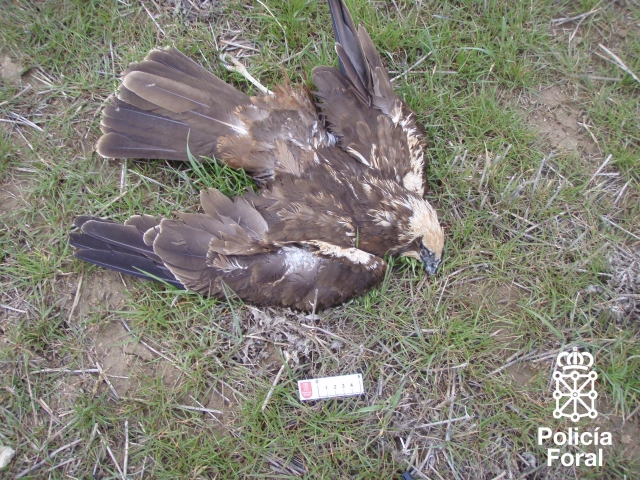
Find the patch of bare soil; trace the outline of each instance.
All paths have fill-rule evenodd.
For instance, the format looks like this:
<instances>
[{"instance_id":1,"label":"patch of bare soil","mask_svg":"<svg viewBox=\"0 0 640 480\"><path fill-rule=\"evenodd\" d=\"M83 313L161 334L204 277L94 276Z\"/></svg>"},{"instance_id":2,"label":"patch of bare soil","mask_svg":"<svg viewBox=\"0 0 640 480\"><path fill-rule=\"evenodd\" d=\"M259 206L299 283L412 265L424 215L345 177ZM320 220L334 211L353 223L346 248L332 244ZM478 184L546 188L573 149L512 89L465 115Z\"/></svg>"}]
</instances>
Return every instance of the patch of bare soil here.
<instances>
[{"instance_id":1,"label":"patch of bare soil","mask_svg":"<svg viewBox=\"0 0 640 480\"><path fill-rule=\"evenodd\" d=\"M102 391L109 389L112 395L120 397L134 397L141 388L160 379L168 391L175 390L184 379L185 372L146 346L134 335L127 331L120 321L111 321L104 325L94 328L86 334L89 340L88 356L92 367L99 368L105 373L94 386L94 390ZM74 312L74 321L78 322L95 311L108 312L125 308L126 288L120 275L115 272L101 270L90 276L80 287L79 297ZM201 399L202 407L228 413L232 407L221 396L214 393L206 399ZM185 405L192 406L193 402L190 398L183 398ZM75 296L68 294L67 305L71 308L71 299ZM74 286L69 281L69 290L77 290L77 282Z\"/></svg>"},{"instance_id":2,"label":"patch of bare soil","mask_svg":"<svg viewBox=\"0 0 640 480\"><path fill-rule=\"evenodd\" d=\"M125 291L126 287L123 283L119 274L112 271L100 270L89 277L81 287L81 292L75 312L78 318L86 317L91 311L93 307L98 307L101 311L118 310L123 306L126 295Z\"/></svg>"},{"instance_id":3,"label":"patch of bare soil","mask_svg":"<svg viewBox=\"0 0 640 480\"><path fill-rule=\"evenodd\" d=\"M11 181L0 186L0 216L9 215L17 210L21 206L27 204L26 200L23 196L25 182L19 182Z\"/></svg>"},{"instance_id":4,"label":"patch of bare soil","mask_svg":"<svg viewBox=\"0 0 640 480\"><path fill-rule=\"evenodd\" d=\"M541 90L538 95L525 100L529 112L528 119L533 128L538 132L553 146L559 150L572 151L578 151L583 154L594 155L599 152L597 144L591 136L588 130L588 121L585 116L574 104L566 93L558 85Z\"/></svg>"},{"instance_id":5,"label":"patch of bare soil","mask_svg":"<svg viewBox=\"0 0 640 480\"><path fill-rule=\"evenodd\" d=\"M143 343L126 330L122 323L118 321L112 321L96 332L93 336L89 355L98 368L103 371L102 381L96 384L95 389L101 391L110 390L112 396L135 398L137 393L148 384L161 380L167 391L172 391L178 388L188 374L166 359L162 358L147 345ZM222 425L225 420L229 421L233 416L234 404L229 403L229 398L214 392L205 399L199 399L199 405L195 405L192 396L187 393L177 401L191 408L206 410L214 410L221 413L219 420ZM220 434L228 434L227 428L215 428Z\"/></svg>"},{"instance_id":6,"label":"patch of bare soil","mask_svg":"<svg viewBox=\"0 0 640 480\"><path fill-rule=\"evenodd\" d=\"M517 364L509 366L505 369L512 378L517 385L523 386L530 382L540 371L540 370L532 368L529 364Z\"/></svg>"},{"instance_id":7,"label":"patch of bare soil","mask_svg":"<svg viewBox=\"0 0 640 480\"><path fill-rule=\"evenodd\" d=\"M167 389L175 389L181 379L181 371L172 365L160 362L153 362L158 357L134 339L119 321L112 321L94 335L92 349L95 353L95 359L110 380L111 384L119 396L134 396L139 389L144 377L149 379L160 378Z\"/></svg>"},{"instance_id":8,"label":"patch of bare soil","mask_svg":"<svg viewBox=\"0 0 640 480\"><path fill-rule=\"evenodd\" d=\"M597 400L596 407L599 413L598 417L593 421L594 427L599 427L601 431L607 431L612 433L613 439L613 445L610 449L609 455L615 454L625 459L637 462L637 467L640 468L640 422L637 416L633 416L631 419L623 417L616 412L614 406L607 398L602 397Z\"/></svg>"},{"instance_id":9,"label":"patch of bare soil","mask_svg":"<svg viewBox=\"0 0 640 480\"><path fill-rule=\"evenodd\" d=\"M22 81L22 75L24 68L17 61L12 59L8 56L0 56L0 77L5 84L12 85L20 85Z\"/></svg>"}]
</instances>

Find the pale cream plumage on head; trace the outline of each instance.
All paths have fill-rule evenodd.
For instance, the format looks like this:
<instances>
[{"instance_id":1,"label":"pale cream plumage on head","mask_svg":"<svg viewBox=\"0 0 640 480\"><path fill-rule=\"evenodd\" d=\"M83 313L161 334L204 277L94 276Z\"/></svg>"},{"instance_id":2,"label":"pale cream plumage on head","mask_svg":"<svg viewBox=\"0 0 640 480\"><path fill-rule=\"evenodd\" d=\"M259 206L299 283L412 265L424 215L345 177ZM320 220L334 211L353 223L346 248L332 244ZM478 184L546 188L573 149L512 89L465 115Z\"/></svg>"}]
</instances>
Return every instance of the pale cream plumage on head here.
<instances>
[{"instance_id":1,"label":"pale cream plumage on head","mask_svg":"<svg viewBox=\"0 0 640 480\"><path fill-rule=\"evenodd\" d=\"M406 103L395 93L377 51L362 25L357 30L342 0L328 0L341 68L321 67L314 68L315 100L304 88L274 87L274 94L251 97L228 85L173 48L152 50L142 62L130 65L114 100L104 109L97 151L105 157L188 160L187 149L195 156L214 157L234 168L244 168L261 189L232 200L213 188L201 193L202 213L178 213L176 219L156 219L147 215L131 217L124 225L89 217L78 217L76 224L81 230L71 236L78 258L139 277L161 279L180 287L223 298L229 288L245 301L259 305L280 305L305 310L335 305L364 292L382 281L386 267L383 255L390 254L419 258L429 273L434 273L443 256L444 236L434 208L423 197L425 190L424 132Z\"/></svg>"}]
</instances>

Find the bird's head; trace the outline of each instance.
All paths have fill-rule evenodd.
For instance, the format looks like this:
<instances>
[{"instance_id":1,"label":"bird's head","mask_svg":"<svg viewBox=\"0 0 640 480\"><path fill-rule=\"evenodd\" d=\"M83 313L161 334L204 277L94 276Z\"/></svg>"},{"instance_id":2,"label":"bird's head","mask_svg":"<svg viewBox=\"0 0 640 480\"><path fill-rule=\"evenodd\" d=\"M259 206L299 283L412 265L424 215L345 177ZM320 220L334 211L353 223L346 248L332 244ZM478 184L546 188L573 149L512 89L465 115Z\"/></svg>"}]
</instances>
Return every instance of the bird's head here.
<instances>
[{"instance_id":1,"label":"bird's head","mask_svg":"<svg viewBox=\"0 0 640 480\"><path fill-rule=\"evenodd\" d=\"M401 255L418 259L423 262L425 271L430 275L435 274L443 258L444 240L444 232L438 220L437 213L427 200L418 197L414 197L409 199L412 209L412 213L408 220L405 232L403 236L409 243Z\"/></svg>"}]
</instances>

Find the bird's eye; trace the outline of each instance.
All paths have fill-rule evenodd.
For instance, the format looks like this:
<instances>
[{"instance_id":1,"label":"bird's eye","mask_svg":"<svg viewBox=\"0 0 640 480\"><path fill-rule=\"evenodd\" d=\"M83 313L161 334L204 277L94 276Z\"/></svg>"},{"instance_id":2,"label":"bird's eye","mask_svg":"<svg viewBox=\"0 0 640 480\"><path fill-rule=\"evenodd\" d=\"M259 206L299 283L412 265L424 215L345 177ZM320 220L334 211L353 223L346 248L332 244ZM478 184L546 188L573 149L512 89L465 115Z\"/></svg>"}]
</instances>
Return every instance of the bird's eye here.
<instances>
[{"instance_id":1,"label":"bird's eye","mask_svg":"<svg viewBox=\"0 0 640 480\"><path fill-rule=\"evenodd\" d=\"M420 253L421 257L423 257L434 258L435 256L434 252L424 245L422 243L420 246Z\"/></svg>"}]
</instances>

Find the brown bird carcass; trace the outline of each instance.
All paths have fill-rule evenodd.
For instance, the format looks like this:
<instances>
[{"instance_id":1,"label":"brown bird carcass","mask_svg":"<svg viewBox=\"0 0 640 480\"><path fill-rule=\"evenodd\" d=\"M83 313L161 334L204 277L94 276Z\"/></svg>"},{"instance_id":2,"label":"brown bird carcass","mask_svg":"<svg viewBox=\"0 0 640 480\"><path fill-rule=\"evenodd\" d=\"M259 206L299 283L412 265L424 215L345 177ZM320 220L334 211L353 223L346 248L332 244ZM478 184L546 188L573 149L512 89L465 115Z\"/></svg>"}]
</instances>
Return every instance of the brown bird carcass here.
<instances>
[{"instance_id":1,"label":"brown bird carcass","mask_svg":"<svg viewBox=\"0 0 640 480\"><path fill-rule=\"evenodd\" d=\"M320 67L314 68L315 102L305 88L276 87L273 95L248 96L213 75L174 48L152 50L141 63L134 63L124 72L118 93L103 112L98 154L112 158L188 160L188 151L195 157L213 157L234 168L243 168L260 187L257 195L251 191L232 200L214 188L201 192L202 213L176 213L173 219L136 214L123 224L85 216L75 219L79 231L70 236L77 258L137 277L159 279L202 294L225 298L227 287L245 301L257 305L276 305L306 310L335 306L380 284L386 269L385 254L413 257L423 262L426 273L434 274L442 259L444 236L434 208L423 198L425 187L424 137L415 115L395 92L374 45L363 27L356 28L342 0L329 0L340 68Z\"/></svg>"}]
</instances>

